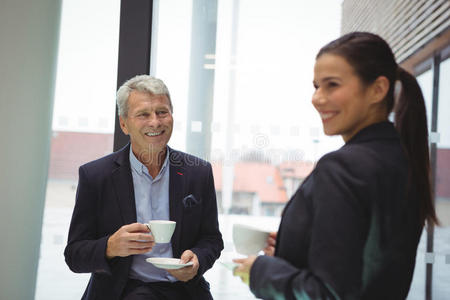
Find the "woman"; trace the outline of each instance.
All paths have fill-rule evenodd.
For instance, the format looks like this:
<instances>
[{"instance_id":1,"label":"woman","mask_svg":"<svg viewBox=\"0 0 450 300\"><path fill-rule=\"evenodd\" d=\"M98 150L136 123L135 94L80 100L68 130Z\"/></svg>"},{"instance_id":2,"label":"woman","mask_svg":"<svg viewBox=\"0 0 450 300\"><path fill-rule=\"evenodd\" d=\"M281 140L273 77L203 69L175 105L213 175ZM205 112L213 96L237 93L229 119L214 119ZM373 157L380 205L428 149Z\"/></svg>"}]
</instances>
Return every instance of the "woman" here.
<instances>
[{"instance_id":1,"label":"woman","mask_svg":"<svg viewBox=\"0 0 450 300\"><path fill-rule=\"evenodd\" d=\"M346 35L324 46L317 55L314 70L314 91L312 103L321 116L325 135L341 135L345 142L343 147L322 157L314 170L297 191L284 210L276 239L275 254L234 260L239 264L234 273L244 279L249 277L250 290L261 299L406 299L414 270L417 246L424 224L438 224L430 192L427 122L423 96L415 78L396 64L392 50L383 39L371 33L355 32ZM394 93L396 80L400 82L402 87L398 96ZM387 120L392 110L395 114L395 125Z\"/></svg>"}]
</instances>

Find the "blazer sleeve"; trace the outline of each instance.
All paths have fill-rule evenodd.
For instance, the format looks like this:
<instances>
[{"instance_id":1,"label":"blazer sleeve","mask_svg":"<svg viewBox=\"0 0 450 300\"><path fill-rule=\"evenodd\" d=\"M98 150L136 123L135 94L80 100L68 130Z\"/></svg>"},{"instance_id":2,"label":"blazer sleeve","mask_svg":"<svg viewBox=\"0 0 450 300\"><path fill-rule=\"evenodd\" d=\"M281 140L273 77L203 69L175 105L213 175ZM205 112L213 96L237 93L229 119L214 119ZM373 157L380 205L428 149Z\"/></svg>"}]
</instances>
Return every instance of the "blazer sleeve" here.
<instances>
[{"instance_id":1,"label":"blazer sleeve","mask_svg":"<svg viewBox=\"0 0 450 300\"><path fill-rule=\"evenodd\" d=\"M221 233L220 233L218 221L218 214L216 196L212 168L208 162L207 166L206 179L202 185L203 189L202 193L204 206L202 216L201 232L195 246L191 249L197 256L199 263L198 276L200 276L209 269L211 268L216 260L220 255L220 253L224 247Z\"/></svg>"},{"instance_id":2,"label":"blazer sleeve","mask_svg":"<svg viewBox=\"0 0 450 300\"><path fill-rule=\"evenodd\" d=\"M111 274L110 262L105 258L107 242L109 236L99 237L97 235L96 219L97 193L93 187L92 182L89 178L88 171L83 166L79 168L79 179L76 197L76 201L70 226L67 245L64 252L66 263L73 272L82 273L93 273L95 272Z\"/></svg>"},{"instance_id":3,"label":"blazer sleeve","mask_svg":"<svg viewBox=\"0 0 450 300\"><path fill-rule=\"evenodd\" d=\"M367 185L370 180L364 175L367 169L363 161L360 165L356 156L335 152L324 157L318 164L312 175L313 183L309 192L312 210L312 224L310 242L307 261L309 266L301 270L282 258L262 256L257 258L251 270L250 277L250 288L256 296L265 299L358 299L361 288L363 254L368 225L368 216L366 200L368 190ZM296 226L295 222L285 226Z\"/></svg>"}]
</instances>

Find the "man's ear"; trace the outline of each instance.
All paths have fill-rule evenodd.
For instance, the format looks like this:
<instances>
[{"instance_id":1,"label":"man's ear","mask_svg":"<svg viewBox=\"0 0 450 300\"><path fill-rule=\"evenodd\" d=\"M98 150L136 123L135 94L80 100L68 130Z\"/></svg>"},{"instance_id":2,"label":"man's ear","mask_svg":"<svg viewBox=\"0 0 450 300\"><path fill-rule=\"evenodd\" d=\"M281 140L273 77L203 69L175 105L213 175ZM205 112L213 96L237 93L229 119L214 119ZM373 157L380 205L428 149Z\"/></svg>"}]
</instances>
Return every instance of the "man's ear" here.
<instances>
[{"instance_id":1,"label":"man's ear","mask_svg":"<svg viewBox=\"0 0 450 300\"><path fill-rule=\"evenodd\" d=\"M380 76L372 83L371 88L371 96L372 103L379 103L384 100L389 90L390 83L386 76Z\"/></svg>"},{"instance_id":2,"label":"man's ear","mask_svg":"<svg viewBox=\"0 0 450 300\"><path fill-rule=\"evenodd\" d=\"M119 116L119 120L120 126L124 134L127 135L129 134L125 121L122 116Z\"/></svg>"}]
</instances>

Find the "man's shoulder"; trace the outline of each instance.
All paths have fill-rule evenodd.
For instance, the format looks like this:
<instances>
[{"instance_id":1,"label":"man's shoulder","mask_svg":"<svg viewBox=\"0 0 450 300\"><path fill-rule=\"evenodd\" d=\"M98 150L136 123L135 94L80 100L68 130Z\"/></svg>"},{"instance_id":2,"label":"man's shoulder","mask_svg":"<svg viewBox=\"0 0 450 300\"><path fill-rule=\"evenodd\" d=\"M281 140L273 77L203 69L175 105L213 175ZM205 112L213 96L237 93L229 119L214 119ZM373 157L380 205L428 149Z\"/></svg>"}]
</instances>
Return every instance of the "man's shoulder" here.
<instances>
[{"instance_id":1,"label":"man's shoulder","mask_svg":"<svg viewBox=\"0 0 450 300\"><path fill-rule=\"evenodd\" d=\"M197 167L209 167L210 165L211 164L207 161L203 159L193 155L180 151L170 148L169 156L170 164L175 166L190 167L196 168Z\"/></svg>"},{"instance_id":2,"label":"man's shoulder","mask_svg":"<svg viewBox=\"0 0 450 300\"><path fill-rule=\"evenodd\" d=\"M128 156L126 155L127 147L125 147L115 152L114 152L102 157L86 163L81 166L80 168L93 171L101 171L99 172L106 171L112 169L117 168L118 164L123 161L124 163Z\"/></svg>"}]
</instances>

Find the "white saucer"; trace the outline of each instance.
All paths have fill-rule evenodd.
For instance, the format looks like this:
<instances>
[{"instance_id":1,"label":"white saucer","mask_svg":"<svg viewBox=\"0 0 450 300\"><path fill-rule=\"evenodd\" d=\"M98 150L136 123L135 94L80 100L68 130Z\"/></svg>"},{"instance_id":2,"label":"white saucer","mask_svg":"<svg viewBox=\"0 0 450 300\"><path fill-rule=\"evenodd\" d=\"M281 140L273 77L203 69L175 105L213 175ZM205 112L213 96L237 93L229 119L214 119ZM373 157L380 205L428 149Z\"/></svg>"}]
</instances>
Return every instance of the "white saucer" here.
<instances>
[{"instance_id":1,"label":"white saucer","mask_svg":"<svg viewBox=\"0 0 450 300\"><path fill-rule=\"evenodd\" d=\"M151 257L153 258L147 258L146 261L154 265L155 267L163 269L179 269L184 267L193 265L193 262L190 262L183 264L180 263L180 259L176 258L155 257Z\"/></svg>"},{"instance_id":2,"label":"white saucer","mask_svg":"<svg viewBox=\"0 0 450 300\"><path fill-rule=\"evenodd\" d=\"M234 271L235 268L239 266L239 264L232 262L221 262L223 261L219 262L225 267L230 270L233 271Z\"/></svg>"}]
</instances>

